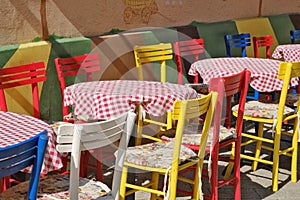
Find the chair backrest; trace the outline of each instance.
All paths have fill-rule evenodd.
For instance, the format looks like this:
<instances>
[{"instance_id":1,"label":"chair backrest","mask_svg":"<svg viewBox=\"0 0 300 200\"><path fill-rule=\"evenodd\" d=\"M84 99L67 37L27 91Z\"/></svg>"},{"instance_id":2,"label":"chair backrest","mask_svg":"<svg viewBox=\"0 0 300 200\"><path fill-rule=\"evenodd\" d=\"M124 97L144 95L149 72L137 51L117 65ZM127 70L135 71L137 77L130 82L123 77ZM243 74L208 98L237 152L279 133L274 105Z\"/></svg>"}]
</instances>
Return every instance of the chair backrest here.
<instances>
[{"instance_id":1,"label":"chair backrest","mask_svg":"<svg viewBox=\"0 0 300 200\"><path fill-rule=\"evenodd\" d=\"M40 82L44 82L46 79L46 70L43 62L35 62L37 63L33 63L17 66L6 68L1 68L0 71L0 108L1 110L6 112L8 110L7 107L4 90L10 88L12 88L25 85L31 85L32 91L32 97L34 114L33 114L35 118L40 118L40 109L39 98L38 83Z\"/></svg>"},{"instance_id":2,"label":"chair backrest","mask_svg":"<svg viewBox=\"0 0 300 200\"><path fill-rule=\"evenodd\" d=\"M300 62L281 62L279 66L278 75L278 79L282 80L283 82L283 84L280 96L279 102L278 113L277 118L276 129L280 131L281 130L281 126L283 119L284 115L284 110L286 103L286 99L290 86L290 81L292 78L296 78L300 77ZM299 108L300 102L298 99L298 103L295 115L299 114ZM294 116L289 116L292 117Z\"/></svg>"},{"instance_id":3,"label":"chair backrest","mask_svg":"<svg viewBox=\"0 0 300 200\"><path fill-rule=\"evenodd\" d=\"M65 58L55 58L55 62L58 78L60 85L62 100L64 99L64 90L66 86L74 84L75 78L76 77L81 76L85 76L85 80L83 81L92 81L93 79L93 74L100 71L100 63L98 54L94 53L92 54L87 54L76 56ZM67 107L62 104L63 116L67 115L68 113L68 107Z\"/></svg>"},{"instance_id":4,"label":"chair backrest","mask_svg":"<svg viewBox=\"0 0 300 200\"><path fill-rule=\"evenodd\" d=\"M177 121L177 125L176 129L174 149L173 155L172 170L177 165L178 168L178 159L176 163L176 158L180 157L179 156L180 152L181 139L184 131L184 127L186 126L188 121L194 120L198 121L199 116L205 115L205 119L203 123L202 135L200 144L200 148L198 152L198 158L203 159L205 155L205 151L208 137L208 133L212 123L213 117L218 96L217 92L210 92L209 94L197 99L183 100L175 100L172 113L172 120Z\"/></svg>"},{"instance_id":5,"label":"chair backrest","mask_svg":"<svg viewBox=\"0 0 300 200\"><path fill-rule=\"evenodd\" d=\"M226 49L227 57L232 57L231 50L231 49L236 48L241 48L242 51L241 54L242 57L247 57L246 51L246 47L249 46L251 46L251 42L250 33L243 33L241 34L229 35L225 35L224 37Z\"/></svg>"},{"instance_id":6,"label":"chair backrest","mask_svg":"<svg viewBox=\"0 0 300 200\"><path fill-rule=\"evenodd\" d=\"M218 147L215 145L219 140L219 129L221 124L222 124L221 120L225 113L225 122L224 124L227 129L231 129L231 117L232 99L234 95L238 94L239 98L239 107L238 116L236 120L235 119L236 133L241 136L243 121L244 108L246 101L246 97L248 89L248 84L249 86L251 72L245 69L241 72L237 74L225 77L211 79L210 84L209 91L214 91L219 94L215 112L214 120L214 124L219 126L214 126L213 147ZM218 152L218 150L214 150L214 152ZM225 106L223 102L226 102Z\"/></svg>"},{"instance_id":7,"label":"chair backrest","mask_svg":"<svg viewBox=\"0 0 300 200\"><path fill-rule=\"evenodd\" d=\"M173 46L174 48L174 52L176 59L178 75L178 84L182 84L183 68L184 65L186 73L189 69L191 64L196 61L200 59L205 57L204 40L203 38L197 38L199 39L194 39L174 42ZM197 75L194 79L193 83L198 83L198 73ZM188 76L187 72L186 75Z\"/></svg>"},{"instance_id":8,"label":"chair backrest","mask_svg":"<svg viewBox=\"0 0 300 200\"><path fill-rule=\"evenodd\" d=\"M123 168L123 164L124 158L130 135L131 135L136 115L136 114L131 111L113 119L97 122L88 123L82 124L68 124L62 125L58 128L57 141L57 145L56 147L59 152L71 152L70 196L70 199L78 199L79 173L80 151L88 150L97 148L109 145L115 142L120 140L117 154L116 158L114 174L113 178L112 195L114 196L118 195L119 185L121 181L121 169Z\"/></svg>"},{"instance_id":9,"label":"chair backrest","mask_svg":"<svg viewBox=\"0 0 300 200\"><path fill-rule=\"evenodd\" d=\"M267 36L257 37L255 36L252 38L253 40L254 57L257 58L259 57L259 50L257 50L261 47L266 47L266 58L270 58L271 55L270 50L270 49L273 44L273 36L269 35L265 35Z\"/></svg>"},{"instance_id":10,"label":"chair backrest","mask_svg":"<svg viewBox=\"0 0 300 200\"><path fill-rule=\"evenodd\" d=\"M0 178L10 175L14 174L19 171L27 167L32 165L32 169L30 179L28 191L28 199L37 199L37 192L39 181L41 168L43 163L45 150L48 140L47 131L43 131L37 135L27 140L11 146L0 148Z\"/></svg>"},{"instance_id":11,"label":"chair backrest","mask_svg":"<svg viewBox=\"0 0 300 200\"><path fill-rule=\"evenodd\" d=\"M147 63L160 62L160 81L162 82L166 82L166 62L167 60L171 60L173 59L173 55L172 44L170 43L160 43L160 44L141 46L134 46L134 51L135 61L138 72L138 79L140 80L144 80L142 65Z\"/></svg>"},{"instance_id":12,"label":"chair backrest","mask_svg":"<svg viewBox=\"0 0 300 200\"><path fill-rule=\"evenodd\" d=\"M300 30L291 30L290 32L290 36L291 42L292 44L299 43L300 43Z\"/></svg>"}]
</instances>

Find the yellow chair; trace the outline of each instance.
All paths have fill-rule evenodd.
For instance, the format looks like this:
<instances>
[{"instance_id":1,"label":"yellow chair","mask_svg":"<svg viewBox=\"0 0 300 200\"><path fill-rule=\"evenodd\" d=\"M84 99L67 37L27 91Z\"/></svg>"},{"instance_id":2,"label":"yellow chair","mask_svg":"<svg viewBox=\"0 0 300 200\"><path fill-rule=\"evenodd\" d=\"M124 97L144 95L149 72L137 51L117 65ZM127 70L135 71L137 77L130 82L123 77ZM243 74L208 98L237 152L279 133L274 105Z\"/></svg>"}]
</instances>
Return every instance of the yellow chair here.
<instances>
[{"instance_id":1,"label":"yellow chair","mask_svg":"<svg viewBox=\"0 0 300 200\"><path fill-rule=\"evenodd\" d=\"M141 46L135 46L134 49L134 53L136 65L138 72L138 79L140 80L144 80L143 71L142 67L144 64L151 63L155 63L159 62L160 64L160 81L162 82L166 82L166 62L167 60L171 60L173 59L173 55L172 44L170 43L160 43L160 44Z\"/></svg>"},{"instance_id":2,"label":"yellow chair","mask_svg":"<svg viewBox=\"0 0 300 200\"><path fill-rule=\"evenodd\" d=\"M166 60L173 60L173 52L171 43L160 43L160 44L140 46L134 46L134 53L136 65L138 72L138 80L144 80L143 69L143 65L149 63L153 64L153 67L158 67L155 65L160 64L160 82L166 82ZM154 124L158 126L163 130L171 129L173 123L170 121L170 117L168 114L167 119L159 119L155 120L145 117L141 107L139 107L138 125L136 141L136 145L142 144L141 143L142 138L146 138L155 141L160 141L156 137L150 136L146 134L142 134L143 127L147 124Z\"/></svg>"},{"instance_id":3,"label":"yellow chair","mask_svg":"<svg viewBox=\"0 0 300 200\"><path fill-rule=\"evenodd\" d=\"M298 140L298 128L299 102L296 110L285 106L289 85L291 78L300 77L300 62L290 63L292 62L283 62L279 64L278 78L282 80L283 84L279 102L279 104L264 103L257 101L250 101L245 104L244 115L243 119L259 123L258 130L258 134L256 135L249 133L242 133L243 141L241 145L245 147L253 143L256 143L255 155L251 156L247 154L241 154L241 159L248 159L253 161L252 170L256 170L259 162L266 164L272 165L272 191L278 191L278 179L280 156L283 155L291 157L291 182L297 182L297 162ZM291 138L291 142L287 148L284 148L281 142L283 134ZM293 131L287 131L283 129L282 124L287 121L293 122ZM261 156L261 151L262 149L273 152L272 158L268 159ZM267 123L272 126L271 130L264 132ZM237 116L237 105L233 109L233 115ZM226 173L226 175L230 174L230 165Z\"/></svg>"},{"instance_id":4,"label":"yellow chair","mask_svg":"<svg viewBox=\"0 0 300 200\"><path fill-rule=\"evenodd\" d=\"M192 166L196 168L195 176L193 180L189 180L189 183L194 185L193 199L200 199L200 187L201 173L208 135L209 128L210 128L217 99L218 94L215 92L211 92L206 96L196 99L175 101L172 113L172 119L177 121L175 139L168 142L158 142L131 147L128 148L126 152L126 156L123 168L120 190L120 199L124 200L126 195L128 195L140 190L151 193L151 199L156 199L162 196L168 199L175 199L177 183L180 179L178 177L179 172ZM197 155L193 150L181 145L184 129L191 125L190 122L195 123L199 123L198 116L206 114L205 120L203 125L201 141L200 140L201 147ZM133 183L128 183L127 180L128 171L131 169L146 172L152 173L152 180L148 183L144 185L137 185ZM165 176L164 187L160 188L158 183L160 175ZM166 181L166 177L168 177L169 181ZM128 188L131 190L126 190Z\"/></svg>"}]
</instances>

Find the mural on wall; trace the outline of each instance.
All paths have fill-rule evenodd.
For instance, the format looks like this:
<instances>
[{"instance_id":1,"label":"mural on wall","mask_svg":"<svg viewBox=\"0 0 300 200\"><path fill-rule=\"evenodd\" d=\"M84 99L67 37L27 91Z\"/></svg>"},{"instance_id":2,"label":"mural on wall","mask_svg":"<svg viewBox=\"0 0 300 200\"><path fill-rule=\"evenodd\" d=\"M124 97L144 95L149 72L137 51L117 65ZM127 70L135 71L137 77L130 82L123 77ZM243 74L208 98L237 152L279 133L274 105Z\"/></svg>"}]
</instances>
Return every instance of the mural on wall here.
<instances>
[{"instance_id":1,"label":"mural on wall","mask_svg":"<svg viewBox=\"0 0 300 200\"><path fill-rule=\"evenodd\" d=\"M155 1L156 0L123 0L126 6L124 13L123 19L126 24L130 24L132 21L133 17L137 17L137 19L141 19L143 23L148 24L150 16L157 13L158 11L158 7Z\"/></svg>"}]
</instances>

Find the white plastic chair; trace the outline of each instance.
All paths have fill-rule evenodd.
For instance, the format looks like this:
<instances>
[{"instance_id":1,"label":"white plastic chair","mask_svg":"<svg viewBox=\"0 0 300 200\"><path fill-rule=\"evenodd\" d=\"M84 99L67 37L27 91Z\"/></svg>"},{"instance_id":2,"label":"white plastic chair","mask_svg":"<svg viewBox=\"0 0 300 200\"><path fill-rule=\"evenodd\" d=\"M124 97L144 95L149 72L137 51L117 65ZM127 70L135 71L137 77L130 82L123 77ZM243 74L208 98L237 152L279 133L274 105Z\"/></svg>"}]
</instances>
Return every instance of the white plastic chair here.
<instances>
[{"instance_id":1,"label":"white plastic chair","mask_svg":"<svg viewBox=\"0 0 300 200\"><path fill-rule=\"evenodd\" d=\"M119 199L119 191L121 179L121 171L128 142L132 132L133 126L135 120L136 114L130 111L114 119L104 121L82 124L68 124L62 125L58 128L57 143L57 147L56 147L59 152L71 152L70 177L70 187L69 185L70 199L78 200L79 175L80 157L81 151L93 149L109 145L120 140L118 150L116 154L116 159L114 173L113 178L112 189L108 196L102 197L105 199Z\"/></svg>"}]
</instances>

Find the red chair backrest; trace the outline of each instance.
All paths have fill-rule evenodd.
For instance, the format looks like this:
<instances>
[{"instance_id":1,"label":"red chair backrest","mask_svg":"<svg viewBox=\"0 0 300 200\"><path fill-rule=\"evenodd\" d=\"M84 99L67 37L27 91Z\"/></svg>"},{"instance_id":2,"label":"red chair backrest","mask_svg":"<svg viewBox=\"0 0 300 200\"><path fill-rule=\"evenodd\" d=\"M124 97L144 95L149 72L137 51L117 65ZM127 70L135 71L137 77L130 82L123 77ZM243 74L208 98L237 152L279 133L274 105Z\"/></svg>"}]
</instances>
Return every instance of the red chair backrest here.
<instances>
[{"instance_id":1,"label":"red chair backrest","mask_svg":"<svg viewBox=\"0 0 300 200\"><path fill-rule=\"evenodd\" d=\"M250 80L250 76L251 72L245 69L238 74L220 78L215 78L210 80L209 87L209 91L215 91L219 94L215 112L214 125L221 125L222 116L220 117L224 106L225 108L225 127L229 129L231 126L231 116L232 98L234 94L239 94L239 109L238 116L236 120L236 132L241 134L242 129L244 109L248 87ZM214 142L218 142L219 137L217 135ZM223 104L224 97L226 100L226 105ZM215 132L219 134L219 131ZM218 128L220 127L216 126Z\"/></svg>"},{"instance_id":2,"label":"red chair backrest","mask_svg":"<svg viewBox=\"0 0 300 200\"><path fill-rule=\"evenodd\" d=\"M34 117L39 118L40 118L40 107L39 100L38 83L46 80L46 73L45 66L43 62L35 62L37 63L33 63L17 66L6 68L1 68L0 71L0 106L1 110L6 112L7 110L7 106L4 91L4 89L16 87L26 85L31 85L32 89L33 106L34 112Z\"/></svg>"},{"instance_id":3,"label":"red chair backrest","mask_svg":"<svg viewBox=\"0 0 300 200\"><path fill-rule=\"evenodd\" d=\"M174 51L176 59L178 74L178 84L182 84L182 75L183 67L182 58L193 55L193 61L195 61L199 60L199 55L203 54L204 56L205 52L204 46L204 42L203 38L198 38L200 39L194 39L182 41L178 41L174 42L173 47L174 45ZM196 76L194 80L194 83L198 83L198 76Z\"/></svg>"},{"instance_id":4,"label":"red chair backrest","mask_svg":"<svg viewBox=\"0 0 300 200\"><path fill-rule=\"evenodd\" d=\"M254 54L255 58L258 58L259 56L258 52L258 48L262 47L266 47L266 58L270 58L270 48L273 44L273 36L269 35L264 36L260 37L255 37L254 35L253 39L254 49Z\"/></svg>"},{"instance_id":5,"label":"red chair backrest","mask_svg":"<svg viewBox=\"0 0 300 200\"><path fill-rule=\"evenodd\" d=\"M99 72L100 70L100 63L98 54L94 53L92 54L87 54L65 58L56 58L55 61L56 68L60 85L61 90L62 100L64 99L64 90L66 87L66 77L74 77L78 75L86 75L86 81L92 81L94 72ZM63 116L67 115L68 113L68 108L66 107L62 104L63 110Z\"/></svg>"}]
</instances>

